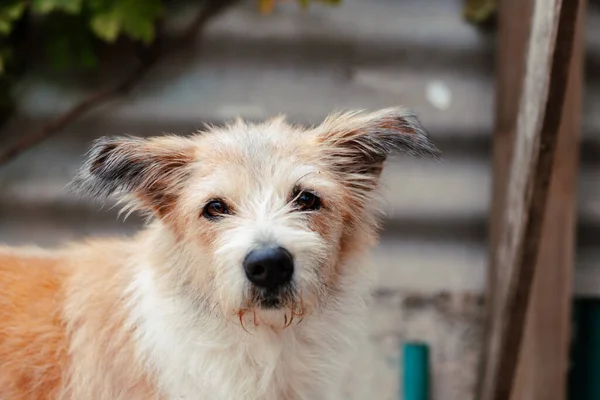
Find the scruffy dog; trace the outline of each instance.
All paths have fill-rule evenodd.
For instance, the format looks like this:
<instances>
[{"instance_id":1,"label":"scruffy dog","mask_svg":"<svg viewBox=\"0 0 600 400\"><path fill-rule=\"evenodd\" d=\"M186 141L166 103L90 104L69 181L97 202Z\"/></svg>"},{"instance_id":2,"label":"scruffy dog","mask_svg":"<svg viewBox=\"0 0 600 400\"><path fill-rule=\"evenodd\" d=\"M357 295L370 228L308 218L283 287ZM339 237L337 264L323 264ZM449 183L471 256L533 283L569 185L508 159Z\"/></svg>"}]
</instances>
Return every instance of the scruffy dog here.
<instances>
[{"instance_id":1,"label":"scruffy dog","mask_svg":"<svg viewBox=\"0 0 600 400\"><path fill-rule=\"evenodd\" d=\"M5 248L0 250L0 399L130 400L143 399L219 399L223 400L342 399L344 371L352 364L353 353L365 330L370 277L374 271L365 265L365 254L377 241L377 214L374 199L384 161L392 151L436 158L438 153L415 117L404 109L394 108L372 113L355 112L332 115L317 127L304 128L287 124L281 117L256 125L239 121L221 128L212 127L191 137L105 138L95 142L74 186L95 196L117 195L129 211L142 210L151 216L146 228L132 238L91 240L54 250Z\"/></svg>"}]
</instances>

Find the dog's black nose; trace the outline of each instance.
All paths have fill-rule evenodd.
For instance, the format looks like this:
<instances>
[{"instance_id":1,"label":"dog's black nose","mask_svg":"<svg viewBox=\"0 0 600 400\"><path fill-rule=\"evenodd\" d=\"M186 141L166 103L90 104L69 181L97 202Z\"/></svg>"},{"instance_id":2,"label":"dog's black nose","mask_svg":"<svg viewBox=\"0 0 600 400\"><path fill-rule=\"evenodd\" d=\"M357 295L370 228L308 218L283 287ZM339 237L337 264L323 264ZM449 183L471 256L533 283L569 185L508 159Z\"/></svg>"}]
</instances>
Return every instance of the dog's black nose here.
<instances>
[{"instance_id":1,"label":"dog's black nose","mask_svg":"<svg viewBox=\"0 0 600 400\"><path fill-rule=\"evenodd\" d=\"M290 282L293 274L294 268L292 255L285 249L281 247L266 247L253 250L247 255L243 262L243 266L247 277L252 283L260 287L272 289Z\"/></svg>"}]
</instances>

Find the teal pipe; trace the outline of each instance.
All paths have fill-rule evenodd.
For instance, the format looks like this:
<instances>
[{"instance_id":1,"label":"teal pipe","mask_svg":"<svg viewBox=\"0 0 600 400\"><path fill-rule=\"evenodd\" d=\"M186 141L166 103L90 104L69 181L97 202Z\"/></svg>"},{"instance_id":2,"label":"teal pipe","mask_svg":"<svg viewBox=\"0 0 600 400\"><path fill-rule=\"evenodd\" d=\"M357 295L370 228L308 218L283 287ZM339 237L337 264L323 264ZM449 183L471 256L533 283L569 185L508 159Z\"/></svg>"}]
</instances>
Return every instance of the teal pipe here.
<instances>
[{"instance_id":1,"label":"teal pipe","mask_svg":"<svg viewBox=\"0 0 600 400\"><path fill-rule=\"evenodd\" d=\"M402 400L429 400L429 348L425 343L412 342L410 343L405 343L403 347L403 364L402 369L403 373Z\"/></svg>"}]
</instances>

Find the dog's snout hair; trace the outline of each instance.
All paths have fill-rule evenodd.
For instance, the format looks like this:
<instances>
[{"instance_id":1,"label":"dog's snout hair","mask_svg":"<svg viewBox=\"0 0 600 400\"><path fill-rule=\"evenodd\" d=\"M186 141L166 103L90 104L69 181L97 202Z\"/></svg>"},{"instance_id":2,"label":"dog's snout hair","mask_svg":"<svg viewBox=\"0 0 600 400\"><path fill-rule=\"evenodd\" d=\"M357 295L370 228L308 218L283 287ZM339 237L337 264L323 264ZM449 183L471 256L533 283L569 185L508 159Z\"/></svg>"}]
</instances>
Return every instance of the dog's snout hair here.
<instances>
[{"instance_id":1,"label":"dog's snout hair","mask_svg":"<svg viewBox=\"0 0 600 400\"><path fill-rule=\"evenodd\" d=\"M374 112L361 111L332 114L321 125L305 127L288 123L281 116L256 125L239 120L221 127L211 127L190 136L130 137L101 138L95 142L72 186L82 193L96 197L116 196L126 212L140 211L149 217L147 226L133 238L94 241L78 244L43 258L22 256L34 265L49 264L56 274L38 273L19 296L37 292L56 309L60 323L40 317L34 323L21 314L0 327L0 398L21 398L19 388L10 382L33 382L28 397L51 385L58 398L130 399L153 398L197 398L198 393L210 393L210 398L280 399L338 398L342 368L362 334L372 269L363 264L368 250L376 243L378 230L377 189L385 160L393 153L438 158L439 154L415 116L403 108L392 108ZM16 350L2 340L3 334L29 329L37 323L46 324L35 331L56 339L45 354L45 366L61 378L42 382L46 378L26 376L19 364L2 358ZM0 316L15 288L3 284L4 275L18 282L20 270L10 266L24 261L0 250ZM34 284L41 284L45 291L36 292Z\"/></svg>"}]
</instances>

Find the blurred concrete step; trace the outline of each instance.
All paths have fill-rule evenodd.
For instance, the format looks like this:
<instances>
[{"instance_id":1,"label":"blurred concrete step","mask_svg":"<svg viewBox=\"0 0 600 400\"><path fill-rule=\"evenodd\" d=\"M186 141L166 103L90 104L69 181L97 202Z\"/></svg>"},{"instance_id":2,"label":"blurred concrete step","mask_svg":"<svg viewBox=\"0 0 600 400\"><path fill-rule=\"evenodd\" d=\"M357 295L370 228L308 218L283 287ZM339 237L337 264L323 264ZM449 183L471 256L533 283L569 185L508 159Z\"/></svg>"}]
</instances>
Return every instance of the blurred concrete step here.
<instances>
[{"instance_id":1,"label":"blurred concrete step","mask_svg":"<svg viewBox=\"0 0 600 400\"><path fill-rule=\"evenodd\" d=\"M490 137L493 129L493 75L461 75L459 71L449 70L434 72L401 66L387 67L353 67L346 65L304 68L292 63L283 65L255 64L205 60L199 57L191 60L174 60L151 73L131 96L109 104L93 112L88 120L98 124L113 125L116 129L101 133L108 134L123 134L121 125L126 127L138 123L148 126L160 124L167 129L184 125L201 129L204 122L222 121L238 116L258 120L282 113L287 114L292 121L311 124L319 123L332 110L363 108L375 109L397 105L403 105L417 112L434 139L451 150L454 142L474 141L481 148L483 141ZM5 127L3 138L16 137L32 129L24 121L28 119L40 123L61 113L91 92L93 88L77 85L75 81L66 84L31 75L21 82L19 88L19 113L23 118ZM586 139L596 143L600 142L600 116L592 111L600 107L600 88L591 87L585 94L583 126ZM447 108L439 107L434 100L436 87L443 87L450 99ZM78 128L82 131L92 128L88 125ZM75 138L81 136L71 130Z\"/></svg>"},{"instance_id":2,"label":"blurred concrete step","mask_svg":"<svg viewBox=\"0 0 600 400\"><path fill-rule=\"evenodd\" d=\"M331 7L314 4L306 10L301 10L295 2L279 5L271 15L264 16L257 12L253 2L246 2L224 14L207 29L207 38L228 37L242 38L247 41L268 41L275 38L291 43L304 41L333 42L353 42L359 47L372 47L376 44L384 49L392 47L424 47L433 45L440 48L448 47L464 49L480 48L485 42L477 31L462 19L462 0L405 0L401 1L379 0L344 0L339 7ZM167 28L171 31L175 31L186 23L194 15L189 12L194 6L182 9Z\"/></svg>"},{"instance_id":3,"label":"blurred concrete step","mask_svg":"<svg viewBox=\"0 0 600 400\"><path fill-rule=\"evenodd\" d=\"M213 62L197 58L188 61L175 60L154 70L131 96L103 107L92 114L99 121L106 119L126 124L131 121L195 125L199 129L203 122L230 119L239 115L254 120L267 118L282 113L288 115L290 120L311 124L319 123L326 115L335 110L360 108L375 109L398 105L403 105L417 112L425 126L435 138L443 139L445 135L455 138L490 135L493 121L492 108L493 87L491 77L462 76L450 70L433 74L413 69L391 68L355 68L349 73L348 66L300 68L294 64L281 65L274 67L268 64L242 64L233 62ZM19 88L19 113L25 117L39 120L57 115L70 107L93 89L72 83L51 82L41 77L31 76L22 81ZM451 100L447 109L436 108L431 101L432 85L441 85L449 92ZM7 135L15 136L23 132L18 125L6 128ZM114 135L121 132L107 132Z\"/></svg>"},{"instance_id":4,"label":"blurred concrete step","mask_svg":"<svg viewBox=\"0 0 600 400\"><path fill-rule=\"evenodd\" d=\"M456 134L489 132L492 106L492 44L461 19L461 0L405 1L349 1L336 8L315 5L306 12L301 12L295 4L284 4L271 16L261 16L251 2L231 10L211 24L198 51L169 58L152 73L130 99L105 108L103 116L118 119L184 121L195 123L240 115L251 118L262 118L283 112L302 122L316 122L335 108L377 108L401 103L420 112L432 131L444 131L450 125ZM33 118L54 116L95 88L111 82L127 69L128 54L116 54L114 63L107 63L104 80L87 81L72 75L49 74L47 70L39 70L23 81L18 90L21 114ZM426 92L433 81L444 82L452 93L452 105L446 110L439 110L429 104ZM193 14L183 9L182 18L188 18ZM450 118L461 114L459 125ZM181 26L182 21L176 19L174 25ZM468 94L479 94L474 100ZM412 51L408 43L417 47Z\"/></svg>"}]
</instances>

